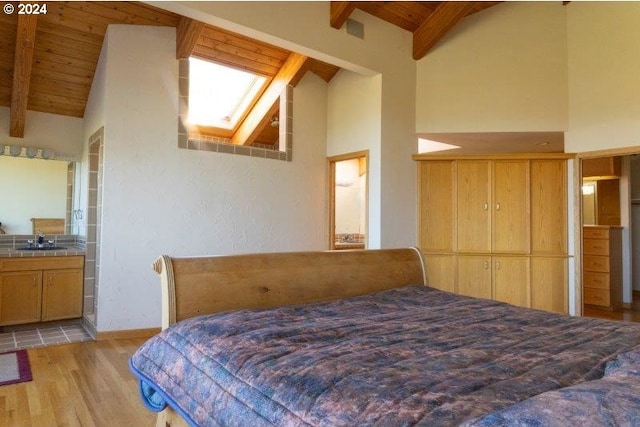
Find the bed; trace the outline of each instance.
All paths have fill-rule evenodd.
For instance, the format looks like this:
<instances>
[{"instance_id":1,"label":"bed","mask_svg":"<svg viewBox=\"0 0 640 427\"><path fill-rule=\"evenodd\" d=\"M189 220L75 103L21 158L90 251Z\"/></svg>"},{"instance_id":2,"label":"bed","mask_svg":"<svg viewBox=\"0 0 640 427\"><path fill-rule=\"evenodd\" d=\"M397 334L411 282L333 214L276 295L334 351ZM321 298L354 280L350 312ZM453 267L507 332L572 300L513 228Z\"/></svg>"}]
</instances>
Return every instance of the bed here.
<instances>
[{"instance_id":1,"label":"bed","mask_svg":"<svg viewBox=\"0 0 640 427\"><path fill-rule=\"evenodd\" d=\"M640 425L640 325L560 315L520 308L495 301L463 297L428 287L423 258L416 248L401 249L313 252L179 258L161 256L153 266L161 277L163 300L163 331L140 347L130 359L130 368L139 380L142 403L158 413L157 426L208 425L265 426L412 426L610 425Z\"/></svg>"}]
</instances>

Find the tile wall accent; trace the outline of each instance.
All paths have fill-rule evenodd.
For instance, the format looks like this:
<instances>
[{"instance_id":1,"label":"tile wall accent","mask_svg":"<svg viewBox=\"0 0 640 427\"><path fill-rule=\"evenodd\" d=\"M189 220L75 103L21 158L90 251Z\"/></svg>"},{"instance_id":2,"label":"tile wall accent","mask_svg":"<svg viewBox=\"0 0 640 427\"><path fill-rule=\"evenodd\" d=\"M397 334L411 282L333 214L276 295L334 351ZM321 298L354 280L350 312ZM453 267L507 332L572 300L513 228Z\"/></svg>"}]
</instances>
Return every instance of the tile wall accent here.
<instances>
[{"instance_id":1,"label":"tile wall accent","mask_svg":"<svg viewBox=\"0 0 640 427\"><path fill-rule=\"evenodd\" d=\"M343 233L339 234L336 234L335 237L336 242L360 243L365 243L365 234L351 233Z\"/></svg>"},{"instance_id":2,"label":"tile wall accent","mask_svg":"<svg viewBox=\"0 0 640 427\"><path fill-rule=\"evenodd\" d=\"M67 166L67 187L66 210L66 220L65 233L72 234L73 224L73 201L74 189L75 167L75 163L69 162Z\"/></svg>"},{"instance_id":3,"label":"tile wall accent","mask_svg":"<svg viewBox=\"0 0 640 427\"><path fill-rule=\"evenodd\" d=\"M275 149L265 145L242 146L230 143L230 139L190 133L187 127L189 95L189 59L180 59L179 64L179 83L178 142L178 148L184 149L241 155L277 160L292 161L292 155L293 89L292 85L287 86L280 98L280 127L279 146ZM283 121L282 117L287 117Z\"/></svg>"},{"instance_id":4,"label":"tile wall accent","mask_svg":"<svg viewBox=\"0 0 640 427\"><path fill-rule=\"evenodd\" d=\"M98 293L97 289L99 285L99 259L102 198L103 150L104 126L89 137L89 166L87 223L86 238L85 272L84 295L84 316L88 323L95 329L95 325L97 313L97 301L95 297Z\"/></svg>"}]
</instances>

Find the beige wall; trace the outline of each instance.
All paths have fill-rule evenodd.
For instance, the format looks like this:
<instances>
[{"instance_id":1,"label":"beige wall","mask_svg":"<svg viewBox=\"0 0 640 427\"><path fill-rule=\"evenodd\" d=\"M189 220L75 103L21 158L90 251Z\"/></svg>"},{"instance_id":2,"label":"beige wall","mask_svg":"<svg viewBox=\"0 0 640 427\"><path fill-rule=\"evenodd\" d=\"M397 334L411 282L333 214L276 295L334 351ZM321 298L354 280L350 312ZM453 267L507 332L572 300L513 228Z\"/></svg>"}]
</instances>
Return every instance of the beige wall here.
<instances>
[{"instance_id":1,"label":"beige wall","mask_svg":"<svg viewBox=\"0 0 640 427\"><path fill-rule=\"evenodd\" d=\"M367 235L369 248L381 248L381 199L379 195L381 191L381 114L381 75L371 77L348 71L342 69L332 80L328 88L328 110L326 151L328 156L332 156L364 150L369 150L369 185Z\"/></svg>"},{"instance_id":2,"label":"beige wall","mask_svg":"<svg viewBox=\"0 0 640 427\"><path fill-rule=\"evenodd\" d=\"M326 139L327 83L313 74L306 75L294 90L293 161L289 162L247 156L179 149L177 138L178 95L174 29L163 27L118 25L109 27L105 51L106 64L101 66L105 91L96 86L96 95L105 98L92 100L94 107L89 123L104 123L104 176L99 280L97 296L97 331L107 331L156 327L160 321L160 292L157 278L149 265L159 254L190 255L319 250L327 249L328 238L326 192Z\"/></svg>"},{"instance_id":3,"label":"beige wall","mask_svg":"<svg viewBox=\"0 0 640 427\"><path fill-rule=\"evenodd\" d=\"M505 2L464 19L431 51L417 63L416 118L417 133L464 132L507 132L564 131L567 126L567 88L565 8L561 2Z\"/></svg>"},{"instance_id":4,"label":"beige wall","mask_svg":"<svg viewBox=\"0 0 640 427\"><path fill-rule=\"evenodd\" d=\"M640 146L640 2L572 2L567 5L569 93L569 126L565 141L566 152L580 152L634 146Z\"/></svg>"},{"instance_id":5,"label":"beige wall","mask_svg":"<svg viewBox=\"0 0 640 427\"><path fill-rule=\"evenodd\" d=\"M364 40L347 34L345 28L337 30L329 26L329 1L264 2L159 2L157 5L220 27L266 41L332 63L361 76L380 79L375 101L377 110L372 120L353 122L350 126L355 134L376 133L374 139L366 142L376 153L370 152L369 225L371 247L393 247L414 245L416 241L416 164L411 158L417 147L415 132L415 88L416 70L411 51L413 38L410 33L356 9L351 17L364 24ZM341 97L345 105L329 100L327 129L329 133L327 155L347 153L361 141L350 140L348 134L340 135L332 141L332 128L341 127L331 123L332 118L338 116L332 108L358 116L359 112L347 110L347 106L358 102ZM354 96L369 100L372 93L355 93Z\"/></svg>"},{"instance_id":6,"label":"beige wall","mask_svg":"<svg viewBox=\"0 0 640 427\"><path fill-rule=\"evenodd\" d=\"M26 114L24 138L9 137L9 121L10 111L8 107L0 106L0 144L9 145L14 145L52 150L66 158L79 160L82 150L83 119L39 112L28 110Z\"/></svg>"}]
</instances>

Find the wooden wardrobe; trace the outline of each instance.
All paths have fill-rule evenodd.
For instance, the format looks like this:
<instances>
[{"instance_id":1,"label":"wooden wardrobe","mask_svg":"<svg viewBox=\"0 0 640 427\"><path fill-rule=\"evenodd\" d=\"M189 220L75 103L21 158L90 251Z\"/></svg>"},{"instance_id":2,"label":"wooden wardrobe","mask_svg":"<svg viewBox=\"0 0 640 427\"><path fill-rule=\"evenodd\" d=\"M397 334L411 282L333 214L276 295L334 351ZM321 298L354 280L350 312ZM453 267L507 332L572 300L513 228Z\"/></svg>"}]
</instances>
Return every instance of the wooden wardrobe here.
<instances>
[{"instance_id":1,"label":"wooden wardrobe","mask_svg":"<svg viewBox=\"0 0 640 427\"><path fill-rule=\"evenodd\" d=\"M437 155L414 155L418 162L419 246L425 256L429 286L469 296L494 299L521 306L562 313L568 313L567 160L570 156L563 154L492 155L490 156L468 155L451 156Z\"/></svg>"}]
</instances>

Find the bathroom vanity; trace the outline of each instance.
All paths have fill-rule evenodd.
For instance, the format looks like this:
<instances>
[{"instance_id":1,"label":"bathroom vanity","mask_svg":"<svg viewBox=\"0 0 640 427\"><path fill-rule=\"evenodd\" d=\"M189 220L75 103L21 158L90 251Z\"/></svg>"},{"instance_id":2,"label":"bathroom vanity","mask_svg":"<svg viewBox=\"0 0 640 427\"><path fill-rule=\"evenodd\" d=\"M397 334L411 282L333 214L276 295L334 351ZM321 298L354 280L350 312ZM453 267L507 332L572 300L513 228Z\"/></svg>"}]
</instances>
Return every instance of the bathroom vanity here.
<instances>
[{"instance_id":1,"label":"bathroom vanity","mask_svg":"<svg viewBox=\"0 0 640 427\"><path fill-rule=\"evenodd\" d=\"M82 317L83 304L84 256L76 254L72 255L61 255L52 251L42 256L29 256L21 257L15 252L4 256L0 252L0 326L49 321Z\"/></svg>"}]
</instances>

